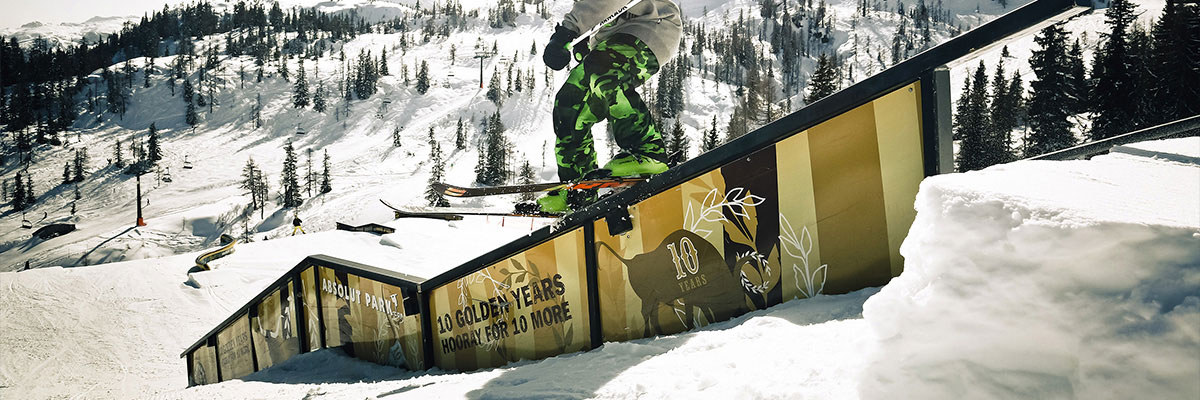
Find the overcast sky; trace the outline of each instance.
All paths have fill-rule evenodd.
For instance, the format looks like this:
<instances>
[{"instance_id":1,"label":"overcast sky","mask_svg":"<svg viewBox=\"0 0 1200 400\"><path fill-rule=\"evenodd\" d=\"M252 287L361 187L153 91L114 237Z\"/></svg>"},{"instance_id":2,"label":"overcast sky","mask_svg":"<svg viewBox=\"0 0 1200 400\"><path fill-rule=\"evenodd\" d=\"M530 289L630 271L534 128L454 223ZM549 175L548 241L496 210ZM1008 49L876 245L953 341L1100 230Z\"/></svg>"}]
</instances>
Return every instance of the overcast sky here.
<instances>
[{"instance_id":1,"label":"overcast sky","mask_svg":"<svg viewBox=\"0 0 1200 400\"><path fill-rule=\"evenodd\" d=\"M186 0L0 0L0 28L16 28L33 21L48 23L75 22L83 22L93 17L126 16L131 15L140 16L150 11L162 9L164 4L182 4Z\"/></svg>"}]
</instances>

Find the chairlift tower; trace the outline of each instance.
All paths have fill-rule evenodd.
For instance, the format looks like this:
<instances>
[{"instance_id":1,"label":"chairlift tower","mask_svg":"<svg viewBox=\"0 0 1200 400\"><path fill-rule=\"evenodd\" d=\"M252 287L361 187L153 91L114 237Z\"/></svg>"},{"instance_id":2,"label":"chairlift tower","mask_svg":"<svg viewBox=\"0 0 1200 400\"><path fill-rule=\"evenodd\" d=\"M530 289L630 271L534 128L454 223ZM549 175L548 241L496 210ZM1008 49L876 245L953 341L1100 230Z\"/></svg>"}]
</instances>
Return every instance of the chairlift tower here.
<instances>
[{"instance_id":1,"label":"chairlift tower","mask_svg":"<svg viewBox=\"0 0 1200 400\"><path fill-rule=\"evenodd\" d=\"M484 64L484 60L491 57L492 55L491 53L485 50L482 50L477 52L472 58L479 59L480 61L480 89L484 88Z\"/></svg>"}]
</instances>

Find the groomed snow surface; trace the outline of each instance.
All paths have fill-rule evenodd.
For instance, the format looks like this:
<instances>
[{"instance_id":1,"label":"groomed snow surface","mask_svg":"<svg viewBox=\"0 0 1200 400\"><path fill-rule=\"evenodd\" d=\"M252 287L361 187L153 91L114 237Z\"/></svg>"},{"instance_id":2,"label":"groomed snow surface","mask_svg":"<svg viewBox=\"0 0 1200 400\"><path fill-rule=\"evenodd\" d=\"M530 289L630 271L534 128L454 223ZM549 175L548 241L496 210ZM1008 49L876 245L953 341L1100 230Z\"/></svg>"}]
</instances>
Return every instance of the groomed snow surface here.
<instances>
[{"instance_id":1,"label":"groomed snow surface","mask_svg":"<svg viewBox=\"0 0 1200 400\"><path fill-rule=\"evenodd\" d=\"M1200 398L1200 137L1128 145L1088 161L1024 161L969 173L938 176L924 180L916 204L918 216L902 248L906 271L884 288L790 302L680 335L607 344L596 350L467 373L447 371L408 372L359 361L334 350L315 351L242 379L186 389L186 367L177 354L306 254L323 253L422 276L436 275L435 264L451 267L529 230L526 222L473 219L452 223L437 221L394 221L399 233L383 237L360 233L330 232L247 244L217 264L208 283L196 288L182 283L193 254L88 267L0 273L0 398L623 398L897 398L947 399L1028 398Z\"/></svg>"}]
</instances>

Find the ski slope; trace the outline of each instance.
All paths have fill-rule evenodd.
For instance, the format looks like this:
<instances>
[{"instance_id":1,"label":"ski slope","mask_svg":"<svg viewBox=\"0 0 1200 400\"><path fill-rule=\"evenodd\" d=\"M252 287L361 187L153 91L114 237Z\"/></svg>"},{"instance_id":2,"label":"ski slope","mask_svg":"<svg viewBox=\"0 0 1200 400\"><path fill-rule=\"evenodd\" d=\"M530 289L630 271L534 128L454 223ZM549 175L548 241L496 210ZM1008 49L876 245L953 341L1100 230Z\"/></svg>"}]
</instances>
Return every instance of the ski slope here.
<instances>
[{"instance_id":1,"label":"ski slope","mask_svg":"<svg viewBox=\"0 0 1200 400\"><path fill-rule=\"evenodd\" d=\"M8 398L618 398L758 398L873 399L907 393L920 398L1126 398L1195 399L1200 390L1200 254L1200 137L1128 145L1088 161L1023 161L969 173L944 175L924 180L917 202L918 216L902 248L906 271L883 288L792 302L677 335L605 345L596 350L461 374L447 371L409 372L358 361L332 349L307 354L239 380L186 389L186 366L177 354L307 254L323 253L426 278L528 231L528 219L491 220L471 217L463 221L402 220L386 223L398 232L382 237L365 233L327 232L238 245L236 253L216 261L198 289L182 283L193 254L76 268L0 273L0 397Z\"/></svg>"}]
</instances>

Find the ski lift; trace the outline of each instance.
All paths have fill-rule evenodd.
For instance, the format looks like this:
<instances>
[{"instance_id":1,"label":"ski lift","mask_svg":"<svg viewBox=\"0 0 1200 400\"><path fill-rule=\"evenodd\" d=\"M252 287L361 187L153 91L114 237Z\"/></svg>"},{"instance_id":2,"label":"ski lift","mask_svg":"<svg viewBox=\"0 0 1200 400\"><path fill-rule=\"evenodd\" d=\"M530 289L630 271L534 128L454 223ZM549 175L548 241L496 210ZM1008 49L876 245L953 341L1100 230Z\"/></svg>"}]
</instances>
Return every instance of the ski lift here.
<instances>
[{"instance_id":1,"label":"ski lift","mask_svg":"<svg viewBox=\"0 0 1200 400\"><path fill-rule=\"evenodd\" d=\"M24 212L22 215L22 219L21 227L27 229L32 229L33 225L33 223L26 218Z\"/></svg>"},{"instance_id":2,"label":"ski lift","mask_svg":"<svg viewBox=\"0 0 1200 400\"><path fill-rule=\"evenodd\" d=\"M167 167L166 172L163 174L162 179L165 182L172 182L171 173L170 175L169 167Z\"/></svg>"},{"instance_id":3,"label":"ski lift","mask_svg":"<svg viewBox=\"0 0 1200 400\"><path fill-rule=\"evenodd\" d=\"M384 98L381 103L378 111L376 116L382 119L387 111L388 107L393 101L389 98Z\"/></svg>"},{"instance_id":4,"label":"ski lift","mask_svg":"<svg viewBox=\"0 0 1200 400\"><path fill-rule=\"evenodd\" d=\"M188 155L185 155L185 159L183 163L183 168L186 169L192 169L193 167L192 163L188 160Z\"/></svg>"},{"instance_id":5,"label":"ski lift","mask_svg":"<svg viewBox=\"0 0 1200 400\"><path fill-rule=\"evenodd\" d=\"M299 126L297 126L296 131L295 133L299 135L303 135L307 133L306 131L303 127Z\"/></svg>"}]
</instances>

